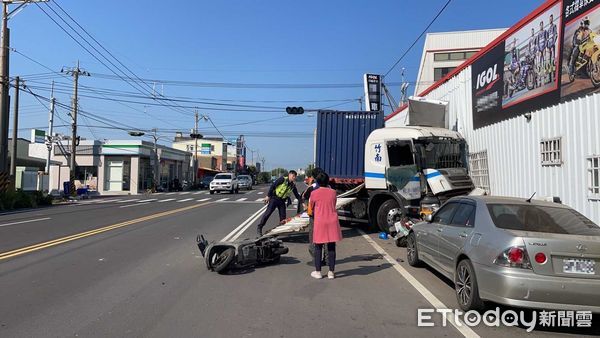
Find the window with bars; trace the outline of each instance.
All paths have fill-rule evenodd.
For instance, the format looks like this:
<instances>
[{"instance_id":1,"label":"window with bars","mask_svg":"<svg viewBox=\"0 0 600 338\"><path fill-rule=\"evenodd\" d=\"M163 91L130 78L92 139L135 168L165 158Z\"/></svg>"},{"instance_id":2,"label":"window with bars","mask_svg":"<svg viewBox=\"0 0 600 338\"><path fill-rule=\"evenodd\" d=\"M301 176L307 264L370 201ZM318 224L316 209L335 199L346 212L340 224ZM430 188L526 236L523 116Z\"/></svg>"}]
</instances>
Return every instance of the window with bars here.
<instances>
[{"instance_id":1,"label":"window with bars","mask_svg":"<svg viewBox=\"0 0 600 338\"><path fill-rule=\"evenodd\" d=\"M600 155L595 155L587 158L588 166L587 164L588 170L588 197L591 199L600 200Z\"/></svg>"},{"instance_id":2,"label":"window with bars","mask_svg":"<svg viewBox=\"0 0 600 338\"><path fill-rule=\"evenodd\" d=\"M545 139L540 142L540 146L541 162L542 166L558 166L562 165L562 159L561 148L562 142L560 136L559 138Z\"/></svg>"},{"instance_id":3,"label":"window with bars","mask_svg":"<svg viewBox=\"0 0 600 338\"><path fill-rule=\"evenodd\" d=\"M487 194L491 193L490 189L487 150L473 153L469 153L469 163L471 172L470 173L474 183L475 187L485 190Z\"/></svg>"}]
</instances>

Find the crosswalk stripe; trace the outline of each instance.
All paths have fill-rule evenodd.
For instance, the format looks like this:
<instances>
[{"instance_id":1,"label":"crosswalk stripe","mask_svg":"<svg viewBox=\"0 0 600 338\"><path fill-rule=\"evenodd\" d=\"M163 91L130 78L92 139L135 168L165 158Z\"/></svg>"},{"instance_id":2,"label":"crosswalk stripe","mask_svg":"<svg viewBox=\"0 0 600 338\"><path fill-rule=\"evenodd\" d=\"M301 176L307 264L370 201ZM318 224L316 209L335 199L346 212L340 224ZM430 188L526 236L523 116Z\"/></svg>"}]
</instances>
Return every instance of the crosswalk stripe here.
<instances>
[{"instance_id":1,"label":"crosswalk stripe","mask_svg":"<svg viewBox=\"0 0 600 338\"><path fill-rule=\"evenodd\" d=\"M217 202L222 201L226 201L230 199L228 198L223 198L218 200L217 201Z\"/></svg>"},{"instance_id":2,"label":"crosswalk stripe","mask_svg":"<svg viewBox=\"0 0 600 338\"><path fill-rule=\"evenodd\" d=\"M180 192L179 195L184 195L192 193L188 191L186 192Z\"/></svg>"},{"instance_id":3,"label":"crosswalk stripe","mask_svg":"<svg viewBox=\"0 0 600 338\"><path fill-rule=\"evenodd\" d=\"M198 195L204 193L202 191L198 191L198 192L193 193L193 195Z\"/></svg>"},{"instance_id":4,"label":"crosswalk stripe","mask_svg":"<svg viewBox=\"0 0 600 338\"><path fill-rule=\"evenodd\" d=\"M168 198L170 199L165 199L157 201L160 203L161 202L166 202L175 200L175 198Z\"/></svg>"},{"instance_id":5,"label":"crosswalk stripe","mask_svg":"<svg viewBox=\"0 0 600 338\"><path fill-rule=\"evenodd\" d=\"M259 201L264 201L264 199L263 198L259 198L255 200L258 202Z\"/></svg>"},{"instance_id":6,"label":"crosswalk stripe","mask_svg":"<svg viewBox=\"0 0 600 338\"><path fill-rule=\"evenodd\" d=\"M202 202L210 200L210 198L203 198L205 199L200 199L196 201L201 202Z\"/></svg>"},{"instance_id":7,"label":"crosswalk stripe","mask_svg":"<svg viewBox=\"0 0 600 338\"><path fill-rule=\"evenodd\" d=\"M141 203L148 202L156 201L158 199L147 199L143 200L137 201L137 203Z\"/></svg>"},{"instance_id":8,"label":"crosswalk stripe","mask_svg":"<svg viewBox=\"0 0 600 338\"><path fill-rule=\"evenodd\" d=\"M258 192L257 194L261 195L265 193L263 192Z\"/></svg>"},{"instance_id":9,"label":"crosswalk stripe","mask_svg":"<svg viewBox=\"0 0 600 338\"><path fill-rule=\"evenodd\" d=\"M177 193L175 192L169 192L171 193L166 193L166 195L172 195Z\"/></svg>"},{"instance_id":10,"label":"crosswalk stripe","mask_svg":"<svg viewBox=\"0 0 600 338\"><path fill-rule=\"evenodd\" d=\"M125 203L138 201L141 199L129 199L127 200L122 200L117 203Z\"/></svg>"},{"instance_id":11,"label":"crosswalk stripe","mask_svg":"<svg viewBox=\"0 0 600 338\"><path fill-rule=\"evenodd\" d=\"M241 198L236 201L244 201L248 199L246 198Z\"/></svg>"},{"instance_id":12,"label":"crosswalk stripe","mask_svg":"<svg viewBox=\"0 0 600 338\"><path fill-rule=\"evenodd\" d=\"M186 199L176 201L179 202L184 202L189 201L194 199L192 198L188 198Z\"/></svg>"}]
</instances>

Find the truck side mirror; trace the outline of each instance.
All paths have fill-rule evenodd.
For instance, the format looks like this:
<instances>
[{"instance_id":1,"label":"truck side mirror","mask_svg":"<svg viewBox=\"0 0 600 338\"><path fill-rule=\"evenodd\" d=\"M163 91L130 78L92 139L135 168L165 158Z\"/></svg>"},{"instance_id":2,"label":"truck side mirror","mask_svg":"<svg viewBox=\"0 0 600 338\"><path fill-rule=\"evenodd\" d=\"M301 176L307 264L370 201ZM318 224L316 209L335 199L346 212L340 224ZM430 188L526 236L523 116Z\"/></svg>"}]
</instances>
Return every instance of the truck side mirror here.
<instances>
[{"instance_id":1,"label":"truck side mirror","mask_svg":"<svg viewBox=\"0 0 600 338\"><path fill-rule=\"evenodd\" d=\"M433 220L433 216L432 214L428 214L424 216L426 217L424 218L426 222L431 223Z\"/></svg>"}]
</instances>

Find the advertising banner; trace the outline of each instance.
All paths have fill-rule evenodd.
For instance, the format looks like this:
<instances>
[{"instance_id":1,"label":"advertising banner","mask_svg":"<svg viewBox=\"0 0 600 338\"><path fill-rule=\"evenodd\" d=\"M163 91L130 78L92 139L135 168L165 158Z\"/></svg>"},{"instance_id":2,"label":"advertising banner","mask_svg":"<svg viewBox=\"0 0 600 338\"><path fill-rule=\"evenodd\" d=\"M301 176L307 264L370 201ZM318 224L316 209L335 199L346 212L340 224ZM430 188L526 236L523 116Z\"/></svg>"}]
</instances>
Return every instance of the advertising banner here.
<instances>
[{"instance_id":1,"label":"advertising banner","mask_svg":"<svg viewBox=\"0 0 600 338\"><path fill-rule=\"evenodd\" d=\"M381 103L381 76L374 74L364 74L364 84L366 104L366 111L378 111L382 110Z\"/></svg>"},{"instance_id":2,"label":"advertising banner","mask_svg":"<svg viewBox=\"0 0 600 338\"><path fill-rule=\"evenodd\" d=\"M564 0L565 25L563 42L561 88L561 100L565 101L581 96L600 92L600 0Z\"/></svg>"},{"instance_id":3,"label":"advertising banner","mask_svg":"<svg viewBox=\"0 0 600 338\"><path fill-rule=\"evenodd\" d=\"M558 2L533 18L474 62L472 68L473 123L475 129L479 128L523 114L532 110L539 109L559 102L560 98L559 87L561 34L563 5Z\"/></svg>"}]
</instances>

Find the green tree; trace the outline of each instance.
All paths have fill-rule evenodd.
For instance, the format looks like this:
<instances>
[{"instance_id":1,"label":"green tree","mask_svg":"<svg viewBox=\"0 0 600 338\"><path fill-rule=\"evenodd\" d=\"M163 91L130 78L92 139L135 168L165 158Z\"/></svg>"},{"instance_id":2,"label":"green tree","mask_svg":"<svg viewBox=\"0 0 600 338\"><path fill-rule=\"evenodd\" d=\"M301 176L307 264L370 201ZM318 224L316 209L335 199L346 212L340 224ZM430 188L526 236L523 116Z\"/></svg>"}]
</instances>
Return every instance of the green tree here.
<instances>
[{"instance_id":1,"label":"green tree","mask_svg":"<svg viewBox=\"0 0 600 338\"><path fill-rule=\"evenodd\" d=\"M268 172L259 172L257 176L257 180L259 184L265 183L269 183L271 178L270 173Z\"/></svg>"},{"instance_id":2,"label":"green tree","mask_svg":"<svg viewBox=\"0 0 600 338\"><path fill-rule=\"evenodd\" d=\"M274 176L278 177L287 175L288 173L287 169L283 168L277 168L272 170L271 171L271 175Z\"/></svg>"}]
</instances>

